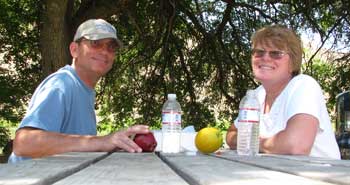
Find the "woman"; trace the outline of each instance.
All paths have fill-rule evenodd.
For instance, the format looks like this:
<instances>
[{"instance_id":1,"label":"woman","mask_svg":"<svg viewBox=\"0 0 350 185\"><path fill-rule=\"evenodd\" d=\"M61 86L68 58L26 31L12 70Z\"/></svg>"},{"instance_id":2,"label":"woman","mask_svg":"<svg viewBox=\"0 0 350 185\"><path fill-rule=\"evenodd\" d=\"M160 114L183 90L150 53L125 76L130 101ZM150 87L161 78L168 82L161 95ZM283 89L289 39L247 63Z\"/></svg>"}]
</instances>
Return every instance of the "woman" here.
<instances>
[{"instance_id":1,"label":"woman","mask_svg":"<svg viewBox=\"0 0 350 185\"><path fill-rule=\"evenodd\" d=\"M285 27L277 25L273 25L259 30L252 37L252 66L254 78L262 84L256 90L257 95L261 106L260 137L260 152L279 154L304 155L340 159L339 149L336 142L334 133L332 129L330 119L326 107L322 91L318 83L311 77L300 73L302 58L302 45L298 36L291 30ZM226 140L231 149L236 149L237 130L236 123L231 125L227 133Z\"/></svg>"}]
</instances>

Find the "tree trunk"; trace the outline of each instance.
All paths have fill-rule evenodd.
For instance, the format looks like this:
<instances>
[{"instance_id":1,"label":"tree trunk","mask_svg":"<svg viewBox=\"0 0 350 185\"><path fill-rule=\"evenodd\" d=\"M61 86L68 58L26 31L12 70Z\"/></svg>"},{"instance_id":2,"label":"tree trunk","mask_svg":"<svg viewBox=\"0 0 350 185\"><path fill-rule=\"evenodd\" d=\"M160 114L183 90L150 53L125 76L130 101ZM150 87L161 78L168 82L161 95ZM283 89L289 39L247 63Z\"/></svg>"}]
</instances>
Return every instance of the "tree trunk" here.
<instances>
[{"instance_id":1,"label":"tree trunk","mask_svg":"<svg viewBox=\"0 0 350 185\"><path fill-rule=\"evenodd\" d=\"M70 25L70 18L66 18L68 6L71 1L67 0L44 0L43 6L41 14L40 37L40 49L42 57L41 64L43 75L45 77L50 74L54 72L61 67L71 62L71 58L69 50L69 44L71 40Z\"/></svg>"}]
</instances>

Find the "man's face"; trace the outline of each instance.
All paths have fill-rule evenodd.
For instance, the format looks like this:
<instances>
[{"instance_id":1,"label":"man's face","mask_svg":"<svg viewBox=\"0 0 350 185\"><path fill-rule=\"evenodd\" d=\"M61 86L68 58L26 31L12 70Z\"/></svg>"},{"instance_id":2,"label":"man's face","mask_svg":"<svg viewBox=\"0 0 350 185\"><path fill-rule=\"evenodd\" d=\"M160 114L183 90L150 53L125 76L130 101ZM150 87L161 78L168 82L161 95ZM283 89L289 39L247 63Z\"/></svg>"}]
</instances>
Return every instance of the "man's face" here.
<instances>
[{"instance_id":1,"label":"man's face","mask_svg":"<svg viewBox=\"0 0 350 185\"><path fill-rule=\"evenodd\" d=\"M83 37L80 41L72 43L71 52L72 56L75 60L75 66L79 72L91 75L91 77L95 77L99 78L106 74L112 67L114 60L115 56L115 52L118 47L117 42L113 39L108 38L99 40L88 40Z\"/></svg>"}]
</instances>

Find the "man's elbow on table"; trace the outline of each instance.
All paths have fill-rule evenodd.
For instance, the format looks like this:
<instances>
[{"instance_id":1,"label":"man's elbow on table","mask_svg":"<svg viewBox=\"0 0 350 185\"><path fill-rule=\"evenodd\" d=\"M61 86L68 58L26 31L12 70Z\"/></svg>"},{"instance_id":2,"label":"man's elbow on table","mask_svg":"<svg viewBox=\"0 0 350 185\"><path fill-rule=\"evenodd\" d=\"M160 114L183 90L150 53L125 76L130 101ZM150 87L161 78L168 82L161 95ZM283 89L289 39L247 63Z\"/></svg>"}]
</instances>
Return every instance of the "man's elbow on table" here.
<instances>
[{"instance_id":1,"label":"man's elbow on table","mask_svg":"<svg viewBox=\"0 0 350 185\"><path fill-rule=\"evenodd\" d=\"M24 156L28 155L28 152L26 152L26 147L27 149L25 142L25 140L23 136L19 130L16 134L16 136L13 141L13 152L18 156Z\"/></svg>"},{"instance_id":2,"label":"man's elbow on table","mask_svg":"<svg viewBox=\"0 0 350 185\"><path fill-rule=\"evenodd\" d=\"M36 153L37 153L34 146L35 145L31 135L30 133L30 129L24 128L20 128L16 133L16 135L13 142L13 152L18 156L26 157L30 157L35 158L33 157L38 157Z\"/></svg>"}]
</instances>

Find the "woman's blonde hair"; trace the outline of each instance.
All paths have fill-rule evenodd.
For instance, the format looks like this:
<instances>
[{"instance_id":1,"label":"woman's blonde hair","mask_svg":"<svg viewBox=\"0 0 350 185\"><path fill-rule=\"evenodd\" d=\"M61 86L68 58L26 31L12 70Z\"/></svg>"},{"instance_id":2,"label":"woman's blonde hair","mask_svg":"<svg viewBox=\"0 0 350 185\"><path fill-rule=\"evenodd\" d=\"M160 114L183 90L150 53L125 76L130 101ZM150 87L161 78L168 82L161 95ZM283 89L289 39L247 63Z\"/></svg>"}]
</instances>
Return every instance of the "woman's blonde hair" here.
<instances>
[{"instance_id":1,"label":"woman's blonde hair","mask_svg":"<svg viewBox=\"0 0 350 185\"><path fill-rule=\"evenodd\" d=\"M251 40L252 44L252 48L254 48L258 45L264 45L270 47L275 47L278 49L288 52L290 59L290 64L292 68L292 76L296 76L296 75L300 74L303 53L302 48L302 43L299 37L294 31L284 26L278 25L271 25L273 26L268 26L258 30L252 37Z\"/></svg>"}]
</instances>

